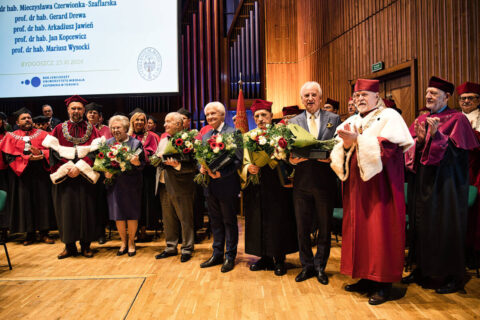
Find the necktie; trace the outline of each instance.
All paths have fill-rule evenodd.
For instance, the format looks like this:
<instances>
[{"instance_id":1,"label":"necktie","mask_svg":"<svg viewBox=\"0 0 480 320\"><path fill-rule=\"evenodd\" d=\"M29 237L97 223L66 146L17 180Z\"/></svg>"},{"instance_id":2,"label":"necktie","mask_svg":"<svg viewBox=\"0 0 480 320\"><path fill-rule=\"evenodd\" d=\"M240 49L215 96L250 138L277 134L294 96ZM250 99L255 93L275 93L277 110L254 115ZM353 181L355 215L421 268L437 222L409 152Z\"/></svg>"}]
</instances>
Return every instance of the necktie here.
<instances>
[{"instance_id":1,"label":"necktie","mask_svg":"<svg viewBox=\"0 0 480 320\"><path fill-rule=\"evenodd\" d=\"M311 115L310 116L310 121L309 130L312 135L316 138L318 137L318 130L315 119L316 119L315 115L313 114Z\"/></svg>"},{"instance_id":2,"label":"necktie","mask_svg":"<svg viewBox=\"0 0 480 320\"><path fill-rule=\"evenodd\" d=\"M220 132L218 130L214 129L212 133L212 137L214 135L216 135Z\"/></svg>"}]
</instances>

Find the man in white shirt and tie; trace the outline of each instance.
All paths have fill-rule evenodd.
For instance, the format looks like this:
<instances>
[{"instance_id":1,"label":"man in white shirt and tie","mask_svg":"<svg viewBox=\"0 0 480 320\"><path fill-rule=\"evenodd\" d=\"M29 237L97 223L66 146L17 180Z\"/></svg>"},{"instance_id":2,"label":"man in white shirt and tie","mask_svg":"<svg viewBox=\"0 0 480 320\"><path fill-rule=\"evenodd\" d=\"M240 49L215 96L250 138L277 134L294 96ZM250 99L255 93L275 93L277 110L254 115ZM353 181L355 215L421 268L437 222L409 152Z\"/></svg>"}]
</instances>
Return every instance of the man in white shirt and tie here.
<instances>
[{"instance_id":1,"label":"man in white shirt and tie","mask_svg":"<svg viewBox=\"0 0 480 320\"><path fill-rule=\"evenodd\" d=\"M330 160L319 160L291 157L290 162L296 166L293 187L293 194L298 236L300 259L303 268L295 280L300 282L315 276L321 284L328 285L328 279L325 270L330 251L331 220L336 192L336 177L329 165ZM322 92L320 85L316 82L305 82L300 91L301 99L306 110L289 121L289 123L299 125L308 131L319 140L327 140L333 138L336 128L341 122L340 117L333 113L321 110ZM310 234L318 229L317 246L317 251L314 258L311 246Z\"/></svg>"}]
</instances>

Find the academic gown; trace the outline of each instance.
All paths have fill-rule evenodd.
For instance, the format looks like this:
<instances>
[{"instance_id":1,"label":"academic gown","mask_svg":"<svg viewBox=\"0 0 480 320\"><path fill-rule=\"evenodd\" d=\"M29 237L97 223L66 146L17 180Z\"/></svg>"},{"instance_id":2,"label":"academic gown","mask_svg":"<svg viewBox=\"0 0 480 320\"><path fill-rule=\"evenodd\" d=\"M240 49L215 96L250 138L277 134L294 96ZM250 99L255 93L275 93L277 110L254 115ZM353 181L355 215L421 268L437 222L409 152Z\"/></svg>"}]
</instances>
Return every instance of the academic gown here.
<instances>
[{"instance_id":1,"label":"academic gown","mask_svg":"<svg viewBox=\"0 0 480 320\"><path fill-rule=\"evenodd\" d=\"M141 213L141 205L142 191L141 187L143 178L142 173L144 162L143 151L140 155L141 165L138 167L133 166L132 170L118 174L114 178L113 184L106 187L107 196L109 211L109 216L110 220L139 220ZM129 140L121 144L127 146L132 152L143 147L140 141L129 136ZM106 141L108 145L112 145L116 143L115 137Z\"/></svg>"},{"instance_id":2,"label":"academic gown","mask_svg":"<svg viewBox=\"0 0 480 320\"><path fill-rule=\"evenodd\" d=\"M283 187L280 182L278 168L271 169L269 165L260 168L260 184L256 185L251 182L244 190L245 235L245 253L258 256L280 257L298 251L298 246L296 224L293 203L292 189Z\"/></svg>"},{"instance_id":3,"label":"academic gown","mask_svg":"<svg viewBox=\"0 0 480 320\"><path fill-rule=\"evenodd\" d=\"M96 241L103 232L102 217L104 213L98 211L97 186L89 181L80 174L75 178L68 178L64 181L58 184L54 184L52 188L52 194L54 205L56 218L61 240L66 244L73 243L78 240L86 242ZM73 137L80 138L85 137L85 141L78 145L85 146L89 146L95 138L101 137L94 126L87 135L88 126L86 121L75 124L67 120L67 131ZM67 139L62 131L63 127L63 122L53 129L52 135L59 140L59 145L67 147L73 147L74 143ZM55 151L52 151L52 156L50 164L52 167L52 172L56 172L60 165L70 160L63 157ZM94 153L90 153L81 159L92 167L95 157ZM75 163L81 160L76 156L72 161Z\"/></svg>"},{"instance_id":4,"label":"academic gown","mask_svg":"<svg viewBox=\"0 0 480 320\"><path fill-rule=\"evenodd\" d=\"M332 162L331 167L343 182L343 216L341 262L340 271L344 274L357 278L367 279L379 282L396 282L401 280L404 261L405 233L404 165L403 152L409 148L413 143L407 127L400 115L395 110L382 108L371 112L363 118L359 115L355 115L346 120L339 128L343 128L348 122L353 127L362 128L363 132L358 136L356 144L346 151L341 140L333 149L331 155Z\"/></svg>"},{"instance_id":5,"label":"academic gown","mask_svg":"<svg viewBox=\"0 0 480 320\"><path fill-rule=\"evenodd\" d=\"M7 190L8 202L8 210L7 214L9 223L9 228L11 233L26 232L45 231L56 228L51 192L51 184L49 176L49 150L41 145L42 141L49 134L43 130L33 129L28 132L17 130L12 133L7 135L0 145L0 148L9 166L8 175L9 186ZM40 160L30 161L31 154L24 154L25 142L22 138L29 135L31 138L30 142L32 146L41 150L44 155L44 159Z\"/></svg>"},{"instance_id":6,"label":"academic gown","mask_svg":"<svg viewBox=\"0 0 480 320\"><path fill-rule=\"evenodd\" d=\"M149 163L149 157L155 153L158 145L158 143L153 135L148 132L139 134L133 132L132 136L141 142L143 146L146 164L143 169L142 192L142 202L141 215L139 221L139 226L145 226L149 229L156 229L159 225L159 220L161 217L161 208L159 198L155 196L156 174L157 169Z\"/></svg>"},{"instance_id":7,"label":"academic gown","mask_svg":"<svg viewBox=\"0 0 480 320\"><path fill-rule=\"evenodd\" d=\"M0 190L8 191L8 176L7 171L8 166L4 161L2 153L0 151ZM7 202L4 208L0 213L0 229L7 228L8 228L9 223L6 212L7 212ZM0 145L5 137L5 133L0 133Z\"/></svg>"},{"instance_id":8,"label":"academic gown","mask_svg":"<svg viewBox=\"0 0 480 320\"><path fill-rule=\"evenodd\" d=\"M423 115L416 119L421 123L425 123L427 117L440 117L440 123L436 133L432 138L429 128L423 144L416 143L405 155L406 165L408 169L415 173L408 183L408 211L411 240L409 256L421 271L423 276L436 277L443 277L451 275L461 277L465 272L465 260L464 249L466 233L468 202L468 151L480 146L466 117L458 111L447 108L443 111L432 115ZM412 137L416 138L413 123L410 129Z\"/></svg>"}]
</instances>

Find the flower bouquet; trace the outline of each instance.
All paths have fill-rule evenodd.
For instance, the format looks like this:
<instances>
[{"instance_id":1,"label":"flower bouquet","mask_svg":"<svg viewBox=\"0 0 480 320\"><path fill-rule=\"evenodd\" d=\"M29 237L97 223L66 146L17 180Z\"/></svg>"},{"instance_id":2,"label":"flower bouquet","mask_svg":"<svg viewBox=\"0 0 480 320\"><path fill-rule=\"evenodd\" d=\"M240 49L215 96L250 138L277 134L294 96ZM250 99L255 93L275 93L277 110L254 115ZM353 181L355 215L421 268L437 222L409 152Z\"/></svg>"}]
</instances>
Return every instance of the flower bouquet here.
<instances>
[{"instance_id":1,"label":"flower bouquet","mask_svg":"<svg viewBox=\"0 0 480 320\"><path fill-rule=\"evenodd\" d=\"M294 156L299 157L311 159L328 159L331 151L337 142L335 139L325 140L318 140L309 132L303 128L296 124L288 124L286 129L289 129L293 136L291 142L288 147L291 151Z\"/></svg>"},{"instance_id":2,"label":"flower bouquet","mask_svg":"<svg viewBox=\"0 0 480 320\"><path fill-rule=\"evenodd\" d=\"M112 145L108 145L104 143L100 145L98 149L99 151L96 156L93 167L93 170L101 172L108 172L114 175L127 171L132 170L133 166L130 162L131 158L138 155L142 152L142 149L138 149L137 151L133 151L127 146L120 143L116 143ZM109 184L113 183L113 177L109 179L105 179L105 184Z\"/></svg>"},{"instance_id":3,"label":"flower bouquet","mask_svg":"<svg viewBox=\"0 0 480 320\"><path fill-rule=\"evenodd\" d=\"M236 149L242 147L242 142L241 135L236 132L234 133L220 134L214 135L208 140L205 142L198 140L195 141L194 150L195 148L195 157L198 163L208 168L213 173L221 169L233 161ZM204 186L207 186L209 182L209 175L198 173L194 180L195 182Z\"/></svg>"},{"instance_id":4,"label":"flower bouquet","mask_svg":"<svg viewBox=\"0 0 480 320\"><path fill-rule=\"evenodd\" d=\"M156 154L152 155L149 159L151 164L156 167L162 162L169 158L173 158L179 161L188 161L193 159L195 138L198 134L198 130L194 129L189 131L187 130L183 130L174 134L173 136L169 138L169 141L162 154L161 157Z\"/></svg>"}]
</instances>

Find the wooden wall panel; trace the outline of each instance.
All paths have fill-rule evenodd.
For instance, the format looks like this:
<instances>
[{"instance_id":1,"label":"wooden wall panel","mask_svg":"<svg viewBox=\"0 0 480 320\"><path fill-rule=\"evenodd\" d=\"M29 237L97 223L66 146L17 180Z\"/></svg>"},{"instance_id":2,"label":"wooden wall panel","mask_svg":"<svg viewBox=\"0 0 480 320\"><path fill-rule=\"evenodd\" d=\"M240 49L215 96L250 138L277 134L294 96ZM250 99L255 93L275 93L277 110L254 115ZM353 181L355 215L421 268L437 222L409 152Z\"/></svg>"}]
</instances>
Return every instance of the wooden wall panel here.
<instances>
[{"instance_id":1,"label":"wooden wall panel","mask_svg":"<svg viewBox=\"0 0 480 320\"><path fill-rule=\"evenodd\" d=\"M415 94L418 100L417 110L424 107L424 93L430 76L435 75L446 78L458 85L465 81L480 82L480 69L478 65L480 61L480 0L296 0L296 10L291 10L292 1L279 0L277 1L265 1L267 62L266 83L267 98L276 101L285 101L291 104L294 97L296 104L300 104L298 91L305 81L315 80L321 84L324 92L324 99L331 97L341 102L341 113L346 113L347 102L351 92L351 82L359 77L371 75L371 64L383 60L386 69L393 68L404 63L416 60L417 69L416 88ZM275 24L281 24L292 20L296 20L297 39L279 42L272 36ZM268 63L289 61L290 68L272 67ZM297 69L297 85L292 85L292 71ZM450 102L451 107L456 106L456 96ZM284 69L285 75L279 74Z\"/></svg>"}]
</instances>

